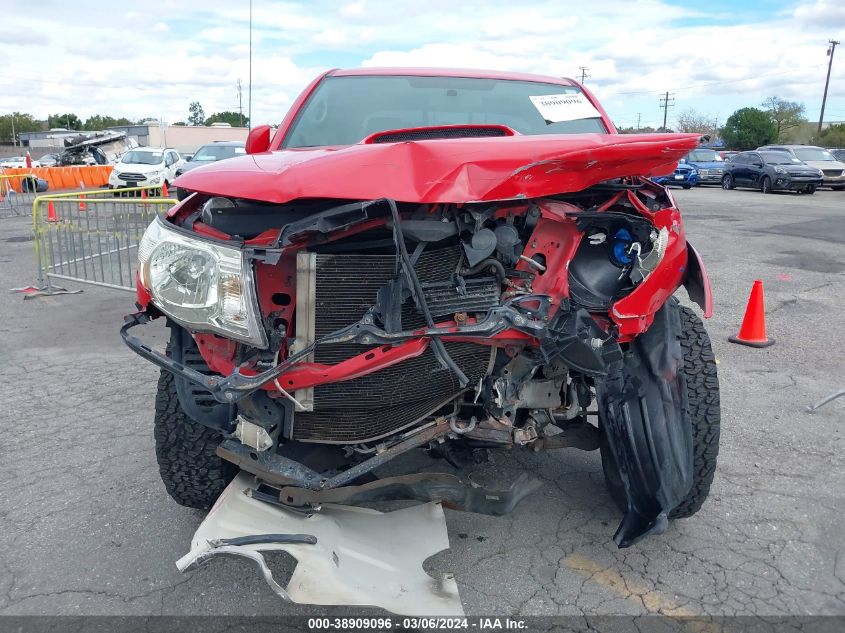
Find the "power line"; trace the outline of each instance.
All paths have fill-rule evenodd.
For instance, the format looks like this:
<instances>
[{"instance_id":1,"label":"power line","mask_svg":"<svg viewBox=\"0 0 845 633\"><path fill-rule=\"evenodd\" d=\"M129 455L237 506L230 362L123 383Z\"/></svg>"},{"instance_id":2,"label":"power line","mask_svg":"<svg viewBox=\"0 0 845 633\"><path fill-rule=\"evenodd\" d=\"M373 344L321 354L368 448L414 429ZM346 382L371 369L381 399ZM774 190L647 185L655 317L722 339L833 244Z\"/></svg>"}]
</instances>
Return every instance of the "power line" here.
<instances>
[{"instance_id":1,"label":"power line","mask_svg":"<svg viewBox=\"0 0 845 633\"><path fill-rule=\"evenodd\" d=\"M237 81L238 104L238 108L240 119L240 126L243 127L243 120L242 97L242 85L239 77Z\"/></svg>"},{"instance_id":2,"label":"power line","mask_svg":"<svg viewBox=\"0 0 845 633\"><path fill-rule=\"evenodd\" d=\"M828 49L827 54L829 57L828 67L822 103L817 132L817 135L821 135L827 96L833 60L836 46L841 43L839 41L829 40L830 45Z\"/></svg>"},{"instance_id":3,"label":"power line","mask_svg":"<svg viewBox=\"0 0 845 633\"><path fill-rule=\"evenodd\" d=\"M581 72L581 84L583 85L587 77L591 77L591 76L588 72L587 74L588 68L589 67L581 66L579 68Z\"/></svg>"},{"instance_id":4,"label":"power line","mask_svg":"<svg viewBox=\"0 0 845 633\"><path fill-rule=\"evenodd\" d=\"M663 124L662 129L667 129L667 123L668 111L669 107L674 107L675 102L674 93L672 93L670 98L670 94L667 90L664 96L661 97L660 102L660 108L663 109Z\"/></svg>"},{"instance_id":5,"label":"power line","mask_svg":"<svg viewBox=\"0 0 845 633\"><path fill-rule=\"evenodd\" d=\"M825 64L817 64L811 66L764 74L759 74L749 77L739 79L699 83L675 88L675 92L695 88L729 84L755 80L764 77L776 76L794 73L822 67ZM622 95L639 95L660 94L664 91L653 91L628 91L603 93L603 97Z\"/></svg>"}]
</instances>

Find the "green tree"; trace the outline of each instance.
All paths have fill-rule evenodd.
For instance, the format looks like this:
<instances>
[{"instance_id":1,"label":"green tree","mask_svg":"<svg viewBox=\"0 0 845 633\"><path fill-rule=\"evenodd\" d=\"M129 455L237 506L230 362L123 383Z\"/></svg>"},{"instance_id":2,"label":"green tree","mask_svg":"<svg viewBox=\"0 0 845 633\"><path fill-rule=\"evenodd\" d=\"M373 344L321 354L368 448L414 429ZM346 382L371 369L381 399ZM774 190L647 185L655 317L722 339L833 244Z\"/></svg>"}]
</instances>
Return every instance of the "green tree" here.
<instances>
[{"instance_id":1,"label":"green tree","mask_svg":"<svg viewBox=\"0 0 845 633\"><path fill-rule=\"evenodd\" d=\"M83 129L82 123L79 117L72 113L66 113L64 114L56 114L48 116L48 128L65 128L69 130L79 130Z\"/></svg>"},{"instance_id":2,"label":"green tree","mask_svg":"<svg viewBox=\"0 0 845 633\"><path fill-rule=\"evenodd\" d=\"M29 114L17 112L0 116L0 142L12 142L16 140L13 136L13 129L15 136L22 132L31 132L43 130L43 123L36 120Z\"/></svg>"},{"instance_id":3,"label":"green tree","mask_svg":"<svg viewBox=\"0 0 845 633\"><path fill-rule=\"evenodd\" d=\"M771 96L764 100L761 105L765 108L776 127L777 141L784 141L785 132L790 129L797 127L806 121L804 104L783 100L776 96Z\"/></svg>"},{"instance_id":4,"label":"green tree","mask_svg":"<svg viewBox=\"0 0 845 633\"><path fill-rule=\"evenodd\" d=\"M187 120L189 125L194 126L198 126L203 125L205 118L204 110L198 101L193 101L189 107L189 116Z\"/></svg>"},{"instance_id":5,"label":"green tree","mask_svg":"<svg viewBox=\"0 0 845 633\"><path fill-rule=\"evenodd\" d=\"M721 131L723 139L729 148L743 151L753 149L759 146L777 141L777 128L767 112L751 107L746 107L735 111L727 120Z\"/></svg>"},{"instance_id":6,"label":"green tree","mask_svg":"<svg viewBox=\"0 0 845 633\"><path fill-rule=\"evenodd\" d=\"M208 126L214 123L219 122L228 123L234 127L247 127L249 122L249 117L241 115L240 113L231 111L222 111L224 112L215 113L209 116L205 121L205 125Z\"/></svg>"},{"instance_id":7,"label":"green tree","mask_svg":"<svg viewBox=\"0 0 845 633\"><path fill-rule=\"evenodd\" d=\"M131 125L131 121L128 119L123 117L117 118L105 115L92 115L85 120L82 129L88 131L92 131L103 130L110 127L125 125Z\"/></svg>"},{"instance_id":8,"label":"green tree","mask_svg":"<svg viewBox=\"0 0 845 633\"><path fill-rule=\"evenodd\" d=\"M813 141L824 147L841 148L845 147L845 123L839 124L832 124L822 130L821 134Z\"/></svg>"}]
</instances>

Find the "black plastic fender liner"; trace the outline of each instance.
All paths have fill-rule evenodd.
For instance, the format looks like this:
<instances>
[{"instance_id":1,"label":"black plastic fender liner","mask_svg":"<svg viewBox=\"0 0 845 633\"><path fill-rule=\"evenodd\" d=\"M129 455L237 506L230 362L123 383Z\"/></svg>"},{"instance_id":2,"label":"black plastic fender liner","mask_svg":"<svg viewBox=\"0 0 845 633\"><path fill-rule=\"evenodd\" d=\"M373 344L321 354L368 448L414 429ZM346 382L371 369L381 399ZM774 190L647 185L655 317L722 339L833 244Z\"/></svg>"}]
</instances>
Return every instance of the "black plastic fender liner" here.
<instances>
[{"instance_id":1,"label":"black plastic fender liner","mask_svg":"<svg viewBox=\"0 0 845 633\"><path fill-rule=\"evenodd\" d=\"M687 263L683 283L691 300L700 306L703 312L705 318L711 318L713 311L712 293L709 280L701 257L697 250L687 241Z\"/></svg>"},{"instance_id":2,"label":"black plastic fender liner","mask_svg":"<svg viewBox=\"0 0 845 633\"><path fill-rule=\"evenodd\" d=\"M619 489L624 495L625 514L614 536L614 540L620 548L631 546L649 534L661 534L668 525L668 513L688 494L693 482L693 456L692 427L688 411L685 379L681 367L683 359L680 343L681 326L677 302L673 297L658 312L651 328L632 344L621 359L610 364L605 379L595 379L599 413L610 464L605 464L606 476L619 479L608 484Z\"/></svg>"}]
</instances>

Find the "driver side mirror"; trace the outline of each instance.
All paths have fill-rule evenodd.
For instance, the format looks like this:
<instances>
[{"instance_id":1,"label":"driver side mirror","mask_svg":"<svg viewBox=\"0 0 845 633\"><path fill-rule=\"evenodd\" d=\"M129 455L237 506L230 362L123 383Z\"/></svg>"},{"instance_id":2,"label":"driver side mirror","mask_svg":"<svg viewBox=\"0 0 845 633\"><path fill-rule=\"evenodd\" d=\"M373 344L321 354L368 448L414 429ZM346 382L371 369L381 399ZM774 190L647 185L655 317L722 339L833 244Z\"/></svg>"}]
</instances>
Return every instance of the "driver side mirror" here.
<instances>
[{"instance_id":1,"label":"driver side mirror","mask_svg":"<svg viewBox=\"0 0 845 633\"><path fill-rule=\"evenodd\" d=\"M247 154L252 154L266 152L269 148L271 127L268 125L262 125L251 129L248 135L245 145L245 150Z\"/></svg>"}]
</instances>

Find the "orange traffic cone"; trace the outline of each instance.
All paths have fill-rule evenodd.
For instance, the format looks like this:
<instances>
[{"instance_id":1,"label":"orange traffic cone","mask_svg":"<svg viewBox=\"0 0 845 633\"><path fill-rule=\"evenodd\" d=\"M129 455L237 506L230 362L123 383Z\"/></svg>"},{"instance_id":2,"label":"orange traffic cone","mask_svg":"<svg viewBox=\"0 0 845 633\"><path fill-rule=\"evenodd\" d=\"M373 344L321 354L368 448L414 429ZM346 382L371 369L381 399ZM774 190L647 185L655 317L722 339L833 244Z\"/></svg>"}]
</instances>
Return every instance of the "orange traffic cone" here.
<instances>
[{"instance_id":1,"label":"orange traffic cone","mask_svg":"<svg viewBox=\"0 0 845 633\"><path fill-rule=\"evenodd\" d=\"M55 210L53 201L48 201L48 222L53 223L58 222L58 218Z\"/></svg>"},{"instance_id":2,"label":"orange traffic cone","mask_svg":"<svg viewBox=\"0 0 845 633\"><path fill-rule=\"evenodd\" d=\"M730 342L736 343L758 348L766 347L776 343L774 339L767 337L765 322L765 314L763 284L762 280L755 280L751 292L741 327L737 336L728 337Z\"/></svg>"},{"instance_id":3,"label":"orange traffic cone","mask_svg":"<svg viewBox=\"0 0 845 633\"><path fill-rule=\"evenodd\" d=\"M85 200L84 202L85 197L84 193L81 193L79 197L80 197L79 210L82 211L86 210L86 205ZM81 190L85 190L84 184L81 180L79 184Z\"/></svg>"},{"instance_id":4,"label":"orange traffic cone","mask_svg":"<svg viewBox=\"0 0 845 633\"><path fill-rule=\"evenodd\" d=\"M142 199L146 199L147 197L147 193L146 189L142 189L141 192L141 197Z\"/></svg>"},{"instance_id":5,"label":"orange traffic cone","mask_svg":"<svg viewBox=\"0 0 845 633\"><path fill-rule=\"evenodd\" d=\"M166 198L169 197L169 194L166 181L162 185L161 193L162 197Z\"/></svg>"}]
</instances>

